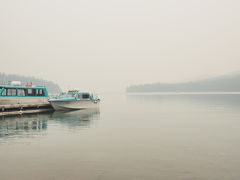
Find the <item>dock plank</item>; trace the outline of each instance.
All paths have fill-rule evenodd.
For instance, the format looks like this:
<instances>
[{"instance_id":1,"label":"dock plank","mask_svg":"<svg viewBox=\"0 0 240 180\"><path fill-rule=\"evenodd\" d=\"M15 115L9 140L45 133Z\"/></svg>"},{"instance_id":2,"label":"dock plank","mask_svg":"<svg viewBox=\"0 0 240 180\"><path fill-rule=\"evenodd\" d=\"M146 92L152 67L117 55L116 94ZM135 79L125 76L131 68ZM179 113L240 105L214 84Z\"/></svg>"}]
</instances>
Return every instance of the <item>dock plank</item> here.
<instances>
[{"instance_id":1,"label":"dock plank","mask_svg":"<svg viewBox=\"0 0 240 180\"><path fill-rule=\"evenodd\" d=\"M5 105L0 105L0 109L4 109L19 108L34 107L36 107L48 106L51 104L49 103L40 103L38 104L19 104Z\"/></svg>"},{"instance_id":2,"label":"dock plank","mask_svg":"<svg viewBox=\"0 0 240 180\"><path fill-rule=\"evenodd\" d=\"M0 116L15 115L30 114L37 113L46 112L50 112L54 110L52 109L35 109L37 110L32 110L18 111L14 111L4 112L0 112Z\"/></svg>"},{"instance_id":3,"label":"dock plank","mask_svg":"<svg viewBox=\"0 0 240 180\"><path fill-rule=\"evenodd\" d=\"M4 105L0 105L0 116L15 115L28 114L37 113L53 111L53 109L50 103L39 103L37 104L20 104Z\"/></svg>"}]
</instances>

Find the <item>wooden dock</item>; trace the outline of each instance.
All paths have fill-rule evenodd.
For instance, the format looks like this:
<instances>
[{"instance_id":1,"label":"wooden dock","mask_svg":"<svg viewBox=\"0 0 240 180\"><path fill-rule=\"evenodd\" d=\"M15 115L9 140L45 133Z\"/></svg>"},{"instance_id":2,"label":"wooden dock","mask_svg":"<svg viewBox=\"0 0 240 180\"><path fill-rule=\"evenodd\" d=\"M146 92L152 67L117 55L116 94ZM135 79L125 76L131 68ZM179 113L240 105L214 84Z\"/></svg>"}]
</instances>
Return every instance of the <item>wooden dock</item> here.
<instances>
[{"instance_id":1,"label":"wooden dock","mask_svg":"<svg viewBox=\"0 0 240 180\"><path fill-rule=\"evenodd\" d=\"M48 112L53 111L53 110L52 106L48 103L43 103L39 104L23 104L5 105L0 105L0 116L17 115L26 114L39 113L44 112Z\"/></svg>"}]
</instances>

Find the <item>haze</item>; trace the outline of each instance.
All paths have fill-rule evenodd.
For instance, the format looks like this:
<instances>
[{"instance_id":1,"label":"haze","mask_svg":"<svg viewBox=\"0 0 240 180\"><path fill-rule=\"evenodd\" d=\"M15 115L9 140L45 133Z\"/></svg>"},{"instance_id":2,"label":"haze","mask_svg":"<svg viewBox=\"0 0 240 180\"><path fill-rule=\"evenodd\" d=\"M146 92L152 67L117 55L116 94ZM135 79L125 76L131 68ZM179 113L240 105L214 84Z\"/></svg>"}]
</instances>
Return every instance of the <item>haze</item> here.
<instances>
[{"instance_id":1,"label":"haze","mask_svg":"<svg viewBox=\"0 0 240 180\"><path fill-rule=\"evenodd\" d=\"M189 80L239 71L240 63L240 10L240 1L236 0L169 0L165 1L157 0L90 0L86 1L80 0L70 0L66 1L60 0L43 0L39 1L33 0L1 0L0 8L0 72L29 75L53 81L57 83L64 89L75 87L83 89L105 92L116 91L124 91L127 85L143 83L162 82L172 82Z\"/></svg>"}]
</instances>

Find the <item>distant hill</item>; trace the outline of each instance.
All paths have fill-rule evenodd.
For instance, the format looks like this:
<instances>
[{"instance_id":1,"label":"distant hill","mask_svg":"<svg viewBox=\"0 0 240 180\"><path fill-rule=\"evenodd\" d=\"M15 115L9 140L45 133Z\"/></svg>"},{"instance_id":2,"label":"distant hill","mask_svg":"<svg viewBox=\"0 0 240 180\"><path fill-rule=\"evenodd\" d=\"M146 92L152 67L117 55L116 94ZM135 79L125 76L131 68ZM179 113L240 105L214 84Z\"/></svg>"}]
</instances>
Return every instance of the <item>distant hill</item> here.
<instances>
[{"instance_id":1,"label":"distant hill","mask_svg":"<svg viewBox=\"0 0 240 180\"><path fill-rule=\"evenodd\" d=\"M182 83L158 83L150 84L136 85L127 87L127 92L240 92L240 73L231 73L233 74L228 74L226 75L208 79Z\"/></svg>"},{"instance_id":2,"label":"distant hill","mask_svg":"<svg viewBox=\"0 0 240 180\"><path fill-rule=\"evenodd\" d=\"M32 83L34 85L44 85L47 89L49 94L57 94L61 92L61 90L59 86L55 83L50 81L45 80L33 77L19 75L11 74L0 73L0 84L9 84L9 82L14 81L21 81L23 85L27 84L28 83Z\"/></svg>"}]
</instances>

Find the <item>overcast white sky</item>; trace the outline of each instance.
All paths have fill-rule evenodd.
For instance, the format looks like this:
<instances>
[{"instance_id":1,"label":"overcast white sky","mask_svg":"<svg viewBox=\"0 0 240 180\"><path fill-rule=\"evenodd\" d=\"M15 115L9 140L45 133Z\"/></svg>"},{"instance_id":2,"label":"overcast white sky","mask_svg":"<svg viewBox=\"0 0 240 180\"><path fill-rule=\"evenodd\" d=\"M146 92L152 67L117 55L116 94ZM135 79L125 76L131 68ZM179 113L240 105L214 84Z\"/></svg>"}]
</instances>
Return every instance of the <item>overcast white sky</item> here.
<instances>
[{"instance_id":1,"label":"overcast white sky","mask_svg":"<svg viewBox=\"0 0 240 180\"><path fill-rule=\"evenodd\" d=\"M240 70L240 0L234 0L6 0L0 0L0 72L29 75L55 81L63 88L78 87L85 90L106 91L124 91L126 86L133 84L159 82L174 82L195 79L223 74Z\"/></svg>"}]
</instances>

